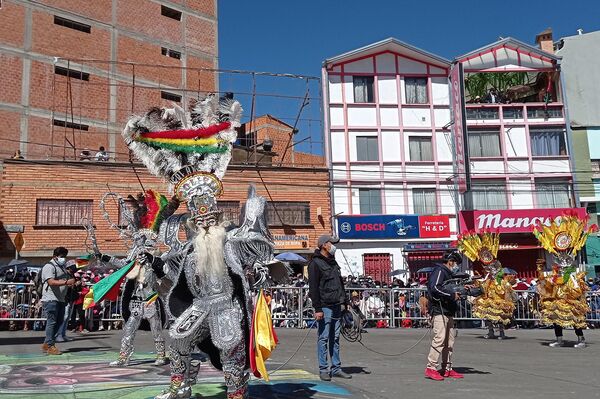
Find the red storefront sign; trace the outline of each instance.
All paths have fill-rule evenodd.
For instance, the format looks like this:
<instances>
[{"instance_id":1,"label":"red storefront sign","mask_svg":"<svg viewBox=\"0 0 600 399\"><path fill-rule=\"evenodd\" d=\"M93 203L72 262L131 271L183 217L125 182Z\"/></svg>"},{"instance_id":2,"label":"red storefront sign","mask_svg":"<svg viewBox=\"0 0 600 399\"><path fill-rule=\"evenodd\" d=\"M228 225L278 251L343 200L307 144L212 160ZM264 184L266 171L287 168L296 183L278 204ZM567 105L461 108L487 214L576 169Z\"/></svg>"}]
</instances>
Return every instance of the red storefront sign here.
<instances>
[{"instance_id":1,"label":"red storefront sign","mask_svg":"<svg viewBox=\"0 0 600 399\"><path fill-rule=\"evenodd\" d=\"M574 211L581 217L586 217L587 215L585 208L552 208L548 209L508 210L488 210L462 211L459 213L460 231L462 233L473 229L476 233L486 229L503 233L531 233L536 225L540 222L549 225L551 220L559 218L567 211Z\"/></svg>"},{"instance_id":2,"label":"red storefront sign","mask_svg":"<svg viewBox=\"0 0 600 399\"><path fill-rule=\"evenodd\" d=\"M419 216L419 238L445 238L450 237L450 233L449 218L447 215L439 215L433 216Z\"/></svg>"}]
</instances>

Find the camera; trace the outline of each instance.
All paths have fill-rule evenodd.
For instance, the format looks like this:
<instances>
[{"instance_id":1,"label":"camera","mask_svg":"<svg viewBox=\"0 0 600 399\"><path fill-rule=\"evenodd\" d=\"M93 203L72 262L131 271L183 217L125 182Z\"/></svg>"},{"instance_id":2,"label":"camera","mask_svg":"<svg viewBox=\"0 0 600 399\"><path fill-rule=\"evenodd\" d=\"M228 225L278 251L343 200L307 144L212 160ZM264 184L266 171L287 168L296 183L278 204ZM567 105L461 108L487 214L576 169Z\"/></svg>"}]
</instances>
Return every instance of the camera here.
<instances>
[{"instance_id":1,"label":"camera","mask_svg":"<svg viewBox=\"0 0 600 399\"><path fill-rule=\"evenodd\" d=\"M454 293L458 293L462 299L468 297L466 296L471 296L475 297L483 295L483 289L480 287L470 287L473 283L472 277L465 273L457 273L452 275L452 279L447 280L443 283L443 287L448 290Z\"/></svg>"}]
</instances>

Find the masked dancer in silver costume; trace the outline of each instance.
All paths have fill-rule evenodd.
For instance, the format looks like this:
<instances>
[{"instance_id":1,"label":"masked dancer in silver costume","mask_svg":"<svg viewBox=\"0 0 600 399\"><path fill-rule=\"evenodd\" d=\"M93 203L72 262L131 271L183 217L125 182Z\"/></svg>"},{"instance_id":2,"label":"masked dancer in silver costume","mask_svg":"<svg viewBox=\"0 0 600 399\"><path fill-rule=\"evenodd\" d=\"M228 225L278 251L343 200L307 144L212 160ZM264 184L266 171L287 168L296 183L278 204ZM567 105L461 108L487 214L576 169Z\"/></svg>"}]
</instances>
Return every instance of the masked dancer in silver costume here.
<instances>
[{"instance_id":1,"label":"masked dancer in silver costume","mask_svg":"<svg viewBox=\"0 0 600 399\"><path fill-rule=\"evenodd\" d=\"M228 399L248 399L249 362L248 347L252 310L249 282L247 276L258 265L263 265L273 259L273 245L267 227L265 215L265 200L250 190L241 226L234 229L222 222L222 213L217 206L217 199L222 193L222 180L231 157L232 145L238 137L234 128L239 126L241 107L237 101L210 95L205 100L196 104L189 115L180 108L170 109L153 109L141 117L135 117L129 121L123 133L127 145L152 173L169 179L178 198L187 202L189 213L171 216L161 228L161 240L171 249L161 257L146 254L146 258L160 278L172 280L173 287L168 296L167 308L174 321L170 329L171 384L157 399L189 398L199 368L190 365L190 353L196 346L209 356L213 365L224 372ZM177 235L180 230L185 231L187 240L182 242Z\"/></svg>"},{"instance_id":2,"label":"masked dancer in silver costume","mask_svg":"<svg viewBox=\"0 0 600 399\"><path fill-rule=\"evenodd\" d=\"M161 307L161 302L156 299L160 288L157 277L149 263L145 262L145 253L158 254L158 234L161 223L175 212L179 206L179 202L175 197L170 201L164 196L149 189L145 194L139 194L136 199L130 195L126 200L113 193L107 193L102 197L101 206L104 216L113 228L119 229L121 237L124 238L129 248L126 258L118 258L97 252L96 257L101 261L112 265L118 268L124 267L132 261L137 261L126 276L127 282L123 291L121 312L126 322L123 328L123 335L118 359L110 363L110 366L127 366L134 349L134 341L136 333L144 319L148 321L154 340L156 351L155 366L167 365L165 342L161 331L165 320L165 314ZM105 207L105 201L111 196L116 197L121 217L127 221L127 230L122 229L111 221Z\"/></svg>"}]
</instances>

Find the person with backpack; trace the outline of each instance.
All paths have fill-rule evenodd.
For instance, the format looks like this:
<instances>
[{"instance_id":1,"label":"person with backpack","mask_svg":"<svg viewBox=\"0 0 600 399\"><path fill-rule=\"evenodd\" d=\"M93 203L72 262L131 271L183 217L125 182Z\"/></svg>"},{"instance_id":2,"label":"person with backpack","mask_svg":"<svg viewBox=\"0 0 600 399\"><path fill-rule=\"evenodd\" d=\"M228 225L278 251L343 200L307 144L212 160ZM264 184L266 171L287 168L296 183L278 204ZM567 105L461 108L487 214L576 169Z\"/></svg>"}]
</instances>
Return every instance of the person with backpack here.
<instances>
[{"instance_id":1,"label":"person with backpack","mask_svg":"<svg viewBox=\"0 0 600 399\"><path fill-rule=\"evenodd\" d=\"M75 286L75 279L69 276L65 269L68 250L64 247L56 247L53 252L53 258L42 268L36 289L40 285L42 306L47 319L45 333L46 337L42 346L42 350L49 355L58 355L62 354L55 344L55 338L64 319L67 292L69 287Z\"/></svg>"},{"instance_id":2,"label":"person with backpack","mask_svg":"<svg viewBox=\"0 0 600 399\"><path fill-rule=\"evenodd\" d=\"M447 251L444 255L442 264L436 264L428 279L427 285L429 298L429 312L432 318L433 332L433 337L425 371L425 377L439 382L445 378L463 378L464 376L452 369L451 361L456 333L454 322L454 317L458 308L459 294L451 292L444 287L444 282L452 278L453 273L459 272L459 265L462 261L462 257L457 252ZM437 370L441 359L441 371Z\"/></svg>"},{"instance_id":3,"label":"person with backpack","mask_svg":"<svg viewBox=\"0 0 600 399\"><path fill-rule=\"evenodd\" d=\"M55 342L68 342L74 339L66 336L67 331L68 325L71 319L74 308L74 302L79 298L82 287L81 279L78 279L75 274L77 270L77 268L74 261L68 261L73 263L66 267L67 274L71 277L75 278L75 284L68 289L65 298L66 305L64 315L64 319L55 338Z\"/></svg>"}]
</instances>

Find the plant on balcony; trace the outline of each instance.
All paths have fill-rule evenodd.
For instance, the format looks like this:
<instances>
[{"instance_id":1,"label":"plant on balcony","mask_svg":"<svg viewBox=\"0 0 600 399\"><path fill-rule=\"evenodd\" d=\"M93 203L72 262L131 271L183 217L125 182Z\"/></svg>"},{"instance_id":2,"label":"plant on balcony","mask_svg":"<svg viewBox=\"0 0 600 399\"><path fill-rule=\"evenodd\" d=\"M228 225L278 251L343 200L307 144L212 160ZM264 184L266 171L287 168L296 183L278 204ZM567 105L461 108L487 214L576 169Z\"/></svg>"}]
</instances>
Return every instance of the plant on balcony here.
<instances>
[{"instance_id":1,"label":"plant on balcony","mask_svg":"<svg viewBox=\"0 0 600 399\"><path fill-rule=\"evenodd\" d=\"M496 72L492 73L478 73L472 74L465 78L465 86L467 98L467 103L479 97L483 100L489 89L496 89L497 92L502 94L506 93L508 89L513 89L520 86L527 88L536 79L532 79L527 72Z\"/></svg>"}]
</instances>

